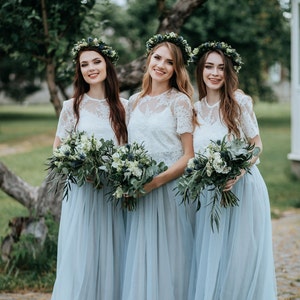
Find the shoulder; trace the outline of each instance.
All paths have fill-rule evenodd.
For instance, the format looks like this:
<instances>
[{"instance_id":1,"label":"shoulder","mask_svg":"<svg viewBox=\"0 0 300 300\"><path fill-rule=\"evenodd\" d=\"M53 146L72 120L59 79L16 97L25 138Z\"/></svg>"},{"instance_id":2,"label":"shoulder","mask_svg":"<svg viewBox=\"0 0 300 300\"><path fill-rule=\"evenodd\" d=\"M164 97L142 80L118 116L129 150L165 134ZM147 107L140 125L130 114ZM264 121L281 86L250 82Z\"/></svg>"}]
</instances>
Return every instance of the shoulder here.
<instances>
[{"instance_id":1,"label":"shoulder","mask_svg":"<svg viewBox=\"0 0 300 300\"><path fill-rule=\"evenodd\" d=\"M132 102L136 100L140 93L139 91L138 93L136 93L130 96L128 100L130 102Z\"/></svg>"},{"instance_id":2,"label":"shoulder","mask_svg":"<svg viewBox=\"0 0 300 300\"><path fill-rule=\"evenodd\" d=\"M63 101L63 110L73 110L73 108L74 98L73 98Z\"/></svg>"},{"instance_id":3,"label":"shoulder","mask_svg":"<svg viewBox=\"0 0 300 300\"><path fill-rule=\"evenodd\" d=\"M128 100L124 98L120 97L120 101L123 105L125 108L128 104Z\"/></svg>"},{"instance_id":4,"label":"shoulder","mask_svg":"<svg viewBox=\"0 0 300 300\"><path fill-rule=\"evenodd\" d=\"M237 90L236 92L235 90L235 96L236 100L240 106L248 106L252 107L253 105L253 101L252 97L246 94L241 90Z\"/></svg>"},{"instance_id":5,"label":"shoulder","mask_svg":"<svg viewBox=\"0 0 300 300\"><path fill-rule=\"evenodd\" d=\"M176 104L187 104L191 105L191 100L187 95L182 92L181 92L174 88L172 88L169 94L169 98L173 99Z\"/></svg>"}]
</instances>

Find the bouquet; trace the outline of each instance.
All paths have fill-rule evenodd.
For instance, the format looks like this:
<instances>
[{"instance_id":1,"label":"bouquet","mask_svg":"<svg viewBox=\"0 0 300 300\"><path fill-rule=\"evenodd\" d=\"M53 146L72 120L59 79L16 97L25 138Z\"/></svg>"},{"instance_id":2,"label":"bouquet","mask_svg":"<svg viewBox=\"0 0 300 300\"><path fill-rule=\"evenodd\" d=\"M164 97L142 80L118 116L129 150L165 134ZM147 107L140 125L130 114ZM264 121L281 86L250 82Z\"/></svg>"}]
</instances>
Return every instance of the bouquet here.
<instances>
[{"instance_id":1,"label":"bouquet","mask_svg":"<svg viewBox=\"0 0 300 300\"><path fill-rule=\"evenodd\" d=\"M145 149L143 144L139 144L134 141L132 144L128 144L118 147L112 157L112 162L107 165L109 176L108 174L109 181L112 187L111 199L121 203L122 208L127 209L131 211L135 209L137 204L137 199L145 194L143 187L146 183L150 182L156 175L166 170L167 168L163 162L158 163L151 158Z\"/></svg>"},{"instance_id":2,"label":"bouquet","mask_svg":"<svg viewBox=\"0 0 300 300\"><path fill-rule=\"evenodd\" d=\"M105 165L110 159L115 147L113 141L111 140L98 139L93 136L89 136L84 132L72 131L64 140L63 138L61 145L54 150L52 155L48 160L48 170L50 170L48 177L53 179L56 183L56 187L58 186L59 182L64 181L64 189L63 198L68 197L68 193L71 188L71 183L74 183L81 187L87 181L92 183L95 188L100 189L103 185L103 180L105 177L107 170Z\"/></svg>"},{"instance_id":3,"label":"bouquet","mask_svg":"<svg viewBox=\"0 0 300 300\"><path fill-rule=\"evenodd\" d=\"M220 207L237 206L239 200L235 194L231 191L223 191L227 181L235 178L240 175L243 169L250 174L250 161L253 156L257 156L259 152L259 148L249 144L245 139L232 137L229 141L226 135L222 140L212 141L207 147L203 153L196 153L194 158L190 159L183 175L179 178L177 188L179 193L183 198L183 202L197 201L197 210L201 209L201 193L206 187L209 190L214 191L211 203L212 204L210 221L212 229L214 229L214 223L219 230L220 211ZM216 205L220 200L220 205Z\"/></svg>"}]
</instances>

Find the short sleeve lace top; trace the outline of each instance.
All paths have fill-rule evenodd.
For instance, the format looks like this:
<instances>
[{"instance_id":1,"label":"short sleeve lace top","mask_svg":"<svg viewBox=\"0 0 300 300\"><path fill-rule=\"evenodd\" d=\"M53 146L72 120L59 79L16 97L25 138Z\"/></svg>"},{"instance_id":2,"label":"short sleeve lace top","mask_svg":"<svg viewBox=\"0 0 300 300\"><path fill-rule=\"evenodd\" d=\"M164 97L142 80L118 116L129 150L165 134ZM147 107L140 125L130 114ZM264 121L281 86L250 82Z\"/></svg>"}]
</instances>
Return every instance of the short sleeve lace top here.
<instances>
[{"instance_id":1,"label":"short sleeve lace top","mask_svg":"<svg viewBox=\"0 0 300 300\"><path fill-rule=\"evenodd\" d=\"M184 133L192 133L193 129L192 116L193 115L191 101L185 94L180 92L174 88L171 89L157 96L146 96L137 100L139 94L132 95L129 100L129 122L128 126L129 142L135 141L144 144L150 155L157 161L164 161L167 165L171 165L182 156L183 152L180 135Z\"/></svg>"},{"instance_id":2,"label":"short sleeve lace top","mask_svg":"<svg viewBox=\"0 0 300 300\"><path fill-rule=\"evenodd\" d=\"M194 146L195 152L204 151L204 148L208 145L211 140L216 140L221 139L228 133L228 129L222 121L219 111L219 102L213 105L209 105L205 98L195 103L195 108L197 115L197 119L200 125L196 127L194 134ZM253 102L250 96L244 94L240 92L236 92L235 96L241 110L240 120L238 121L241 137L252 138L259 134L259 129L257 121L255 114L253 110Z\"/></svg>"},{"instance_id":3,"label":"short sleeve lace top","mask_svg":"<svg viewBox=\"0 0 300 300\"><path fill-rule=\"evenodd\" d=\"M80 117L79 122L76 129L79 131L85 131L89 135L94 134L96 138L112 139L116 142L117 141L109 119L109 106L106 99L95 99L90 97L86 94L84 94L82 101L80 105ZM61 139L65 138L69 132L75 129L76 119L73 110L73 99L64 101L62 110L59 119L57 128L56 135ZM126 110L127 110L127 100L122 98L120 99Z\"/></svg>"}]
</instances>

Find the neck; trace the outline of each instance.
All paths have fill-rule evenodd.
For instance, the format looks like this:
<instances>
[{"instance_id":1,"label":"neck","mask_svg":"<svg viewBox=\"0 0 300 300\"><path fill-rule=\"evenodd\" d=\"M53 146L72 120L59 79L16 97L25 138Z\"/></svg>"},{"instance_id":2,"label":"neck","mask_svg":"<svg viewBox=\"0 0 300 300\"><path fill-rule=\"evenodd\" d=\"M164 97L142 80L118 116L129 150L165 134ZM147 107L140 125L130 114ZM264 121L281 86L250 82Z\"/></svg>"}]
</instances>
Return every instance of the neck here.
<instances>
[{"instance_id":1,"label":"neck","mask_svg":"<svg viewBox=\"0 0 300 300\"><path fill-rule=\"evenodd\" d=\"M164 83L160 83L152 82L151 90L149 94L151 96L156 96L161 94L167 91L171 88L169 84L169 82Z\"/></svg>"},{"instance_id":2,"label":"neck","mask_svg":"<svg viewBox=\"0 0 300 300\"><path fill-rule=\"evenodd\" d=\"M219 91L209 90L207 91L206 100L209 105L212 105L220 101L220 95Z\"/></svg>"},{"instance_id":3,"label":"neck","mask_svg":"<svg viewBox=\"0 0 300 300\"><path fill-rule=\"evenodd\" d=\"M106 95L105 93L104 84L101 84L101 86L97 85L99 86L92 86L91 84L90 89L87 93L87 95L91 97L91 98L100 99L105 99Z\"/></svg>"}]
</instances>

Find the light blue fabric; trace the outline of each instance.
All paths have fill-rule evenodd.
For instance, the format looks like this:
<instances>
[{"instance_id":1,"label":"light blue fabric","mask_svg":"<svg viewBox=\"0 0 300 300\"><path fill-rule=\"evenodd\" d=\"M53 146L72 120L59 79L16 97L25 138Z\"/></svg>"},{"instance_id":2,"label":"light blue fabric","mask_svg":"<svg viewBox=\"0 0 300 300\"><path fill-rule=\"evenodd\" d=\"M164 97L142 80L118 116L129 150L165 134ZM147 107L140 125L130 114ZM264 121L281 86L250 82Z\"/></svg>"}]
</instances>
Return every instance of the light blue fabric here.
<instances>
[{"instance_id":1,"label":"light blue fabric","mask_svg":"<svg viewBox=\"0 0 300 300\"><path fill-rule=\"evenodd\" d=\"M115 207L114 203L110 202L105 195L108 191L108 189L95 190L90 183L86 183L82 187L72 184L71 190L68 200L63 200L59 233L57 267L57 276L52 295L52 300L97 300L101 299L114 300L120 300L122 276L125 232L122 211L120 208Z\"/></svg>"},{"instance_id":2,"label":"light blue fabric","mask_svg":"<svg viewBox=\"0 0 300 300\"><path fill-rule=\"evenodd\" d=\"M276 299L276 286L272 245L272 233L268 193L265 184L257 167L253 166L250 174L244 175L237 183L232 190L240 200L238 207L221 208L221 216L219 232L216 230L212 232L210 224L210 215L211 207L209 203L212 195L212 191L205 191L201 200L203 205L196 215L195 242L193 267L190 278L190 292L189 299L194 300L269 300Z\"/></svg>"}]
</instances>

